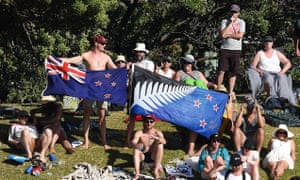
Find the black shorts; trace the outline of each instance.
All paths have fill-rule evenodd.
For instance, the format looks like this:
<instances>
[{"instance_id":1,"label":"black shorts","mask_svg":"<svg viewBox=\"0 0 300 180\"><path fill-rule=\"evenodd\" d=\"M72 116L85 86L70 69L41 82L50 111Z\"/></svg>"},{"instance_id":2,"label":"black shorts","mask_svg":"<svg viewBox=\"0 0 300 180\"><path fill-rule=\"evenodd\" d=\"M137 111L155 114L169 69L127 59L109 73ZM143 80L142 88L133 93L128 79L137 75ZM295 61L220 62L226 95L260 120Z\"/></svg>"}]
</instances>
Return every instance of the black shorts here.
<instances>
[{"instance_id":1,"label":"black shorts","mask_svg":"<svg viewBox=\"0 0 300 180\"><path fill-rule=\"evenodd\" d=\"M240 61L241 51L239 50L233 50L221 49L221 55L220 59L218 63L218 71L222 71L227 72L228 70L231 74L235 75L239 72L240 68Z\"/></svg>"}]
</instances>

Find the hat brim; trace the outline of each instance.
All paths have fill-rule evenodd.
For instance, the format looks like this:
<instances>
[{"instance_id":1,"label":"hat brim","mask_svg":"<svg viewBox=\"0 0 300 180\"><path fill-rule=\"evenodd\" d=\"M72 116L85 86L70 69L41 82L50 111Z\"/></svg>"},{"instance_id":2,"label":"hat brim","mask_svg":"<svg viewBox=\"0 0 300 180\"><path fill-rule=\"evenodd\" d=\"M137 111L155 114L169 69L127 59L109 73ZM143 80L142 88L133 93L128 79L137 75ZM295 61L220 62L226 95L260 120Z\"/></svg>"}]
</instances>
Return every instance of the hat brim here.
<instances>
[{"instance_id":1,"label":"hat brim","mask_svg":"<svg viewBox=\"0 0 300 180\"><path fill-rule=\"evenodd\" d=\"M137 51L141 51L146 53L147 55L149 52L149 50L145 49L136 48L132 50Z\"/></svg>"},{"instance_id":2,"label":"hat brim","mask_svg":"<svg viewBox=\"0 0 300 180\"><path fill-rule=\"evenodd\" d=\"M288 130L286 129L280 128L275 129L272 133L272 137L276 137L276 134L278 130L283 130L287 132L287 137L290 138L294 137L294 134Z\"/></svg>"}]
</instances>

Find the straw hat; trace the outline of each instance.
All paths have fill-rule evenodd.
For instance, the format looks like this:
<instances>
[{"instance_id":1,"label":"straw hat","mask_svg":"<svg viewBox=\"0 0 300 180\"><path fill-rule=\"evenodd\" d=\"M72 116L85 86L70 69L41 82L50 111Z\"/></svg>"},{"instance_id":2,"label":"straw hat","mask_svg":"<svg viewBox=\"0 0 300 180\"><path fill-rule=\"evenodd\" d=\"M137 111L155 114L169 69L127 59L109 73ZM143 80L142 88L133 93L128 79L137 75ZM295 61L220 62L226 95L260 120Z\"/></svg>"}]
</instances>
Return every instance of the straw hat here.
<instances>
[{"instance_id":1,"label":"straw hat","mask_svg":"<svg viewBox=\"0 0 300 180\"><path fill-rule=\"evenodd\" d=\"M117 62L122 61L126 62L125 56L121 55L118 55L116 60L114 61Z\"/></svg>"},{"instance_id":2,"label":"straw hat","mask_svg":"<svg viewBox=\"0 0 300 180\"><path fill-rule=\"evenodd\" d=\"M149 53L149 50L146 49L146 47L145 43L136 43L136 48L132 50L137 51L141 51L147 53L145 54Z\"/></svg>"},{"instance_id":3,"label":"straw hat","mask_svg":"<svg viewBox=\"0 0 300 180\"><path fill-rule=\"evenodd\" d=\"M288 128L286 124L280 124L277 129L274 130L272 134L273 137L276 137L276 134L278 130L283 130L287 132L287 137L290 138L294 137L294 134L288 130Z\"/></svg>"}]
</instances>

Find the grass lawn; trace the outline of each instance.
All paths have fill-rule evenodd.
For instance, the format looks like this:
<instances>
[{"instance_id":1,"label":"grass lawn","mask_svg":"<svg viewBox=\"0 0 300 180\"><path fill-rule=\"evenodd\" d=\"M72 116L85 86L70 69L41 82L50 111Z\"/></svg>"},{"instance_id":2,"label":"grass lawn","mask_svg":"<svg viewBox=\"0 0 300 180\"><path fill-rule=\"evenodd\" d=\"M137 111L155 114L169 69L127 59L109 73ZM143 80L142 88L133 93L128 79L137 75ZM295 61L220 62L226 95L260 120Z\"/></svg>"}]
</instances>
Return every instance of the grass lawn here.
<instances>
[{"instance_id":1,"label":"grass lawn","mask_svg":"<svg viewBox=\"0 0 300 180\"><path fill-rule=\"evenodd\" d=\"M120 167L131 172L133 172L132 149L124 149L123 145L126 139L126 125L124 121L127 116L125 110L123 111L114 111L109 113L110 115L106 117L108 134L108 142L113 148L110 150L105 151L103 147L100 145L99 134L96 130L91 130L90 135L90 148L87 150L77 147L74 154L70 155L65 153L65 151L60 144L56 144L57 155L56 153L57 160L61 162L61 164L53 165L53 167L41 173L38 179L58 179L73 172L74 165L81 162L86 162L99 167L103 167L107 165L111 165L114 167ZM10 123L16 119L4 119L0 119L0 155L2 162L0 165L0 179L36 179L36 177L29 175L23 173L26 167L30 165L30 161L23 164L15 164L7 160L7 155L12 154L24 155L7 145L7 141L8 131ZM157 122L155 127L163 131L170 144L166 147L170 147L175 144L182 144L181 148L177 149L169 148L165 148L163 164L166 164L170 161L176 158L185 158L187 148L187 144L186 140L187 136L187 132L182 128L177 127L169 123L163 122ZM300 152L298 151L294 171L287 170L282 178L283 180L288 179L295 175L300 175ZM266 152L267 142L271 138L271 134L275 127L267 125L265 131L265 142L264 149L261 153L261 159L265 156ZM71 140L83 140L82 133L78 130L72 130L69 135ZM294 133L297 146L297 149L300 149L300 141L298 132L300 128L296 127L291 127L290 130ZM231 141L228 135L224 135L224 144L232 153L233 147ZM80 116L73 116L66 114L64 117L65 120L72 120L79 123L83 118ZM267 171L261 168L260 173L262 179L268 179ZM27 106L9 105L18 108L28 110L33 107ZM143 124L137 121L136 125L136 129L141 129ZM199 138L198 145L205 143L205 140ZM199 179L199 175L194 171L195 179ZM97 119L97 117L93 117L90 119Z\"/></svg>"}]
</instances>

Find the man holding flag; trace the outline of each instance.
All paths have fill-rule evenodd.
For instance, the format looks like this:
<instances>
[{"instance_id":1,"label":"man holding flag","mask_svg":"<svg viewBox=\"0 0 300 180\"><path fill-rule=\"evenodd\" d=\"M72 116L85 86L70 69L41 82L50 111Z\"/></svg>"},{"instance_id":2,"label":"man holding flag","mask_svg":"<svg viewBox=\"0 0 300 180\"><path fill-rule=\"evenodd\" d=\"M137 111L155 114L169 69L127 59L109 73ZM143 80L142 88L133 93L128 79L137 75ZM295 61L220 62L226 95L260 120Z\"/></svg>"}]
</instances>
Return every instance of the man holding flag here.
<instances>
[{"instance_id":1,"label":"man holding flag","mask_svg":"<svg viewBox=\"0 0 300 180\"><path fill-rule=\"evenodd\" d=\"M63 61L73 64L79 64L84 63L87 70L94 71L100 71L105 70L107 66L110 69L115 69L117 68L110 57L110 56L105 53L105 47L108 42L107 39L100 35L96 35L93 40L94 44L92 50L85 52L81 55L70 58L59 58ZM89 145L89 138L90 117L92 110L92 105L95 101L85 99L83 103L84 112L83 123L84 136L84 140L83 149L87 149ZM97 101L96 104L97 108L99 108L99 120L101 140L105 150L112 148L107 144L106 135L106 129L105 112L108 105L106 101Z\"/></svg>"}]
</instances>

